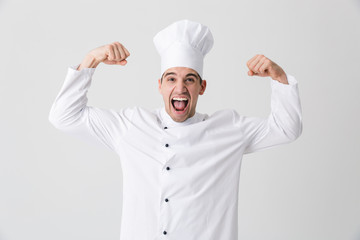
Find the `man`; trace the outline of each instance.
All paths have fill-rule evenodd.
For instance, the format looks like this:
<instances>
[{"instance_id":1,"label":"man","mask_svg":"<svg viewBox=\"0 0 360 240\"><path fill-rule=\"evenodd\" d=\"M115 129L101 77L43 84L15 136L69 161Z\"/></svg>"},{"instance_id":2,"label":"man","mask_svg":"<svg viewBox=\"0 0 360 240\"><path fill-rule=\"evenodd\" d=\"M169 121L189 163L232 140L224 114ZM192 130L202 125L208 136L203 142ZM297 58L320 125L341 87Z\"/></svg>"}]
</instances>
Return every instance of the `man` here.
<instances>
[{"instance_id":1,"label":"man","mask_svg":"<svg viewBox=\"0 0 360 240\"><path fill-rule=\"evenodd\" d=\"M249 76L270 76L272 89L271 106L271 114L267 119L239 116L235 110L221 110L210 116L196 112L196 106L199 95L204 94L207 82L203 78L203 58L212 48L213 38L209 29L204 25L186 20L172 24L158 33L154 38L154 43L161 57L161 76L158 81L159 89L164 101L164 107L151 111L138 107L122 109L118 111L101 109L87 106L86 94L94 72L99 63L125 65L130 54L124 46L117 42L94 49L84 59L80 65L69 69L65 82L51 109L50 120L57 128L75 133L100 142L118 153L123 171L123 205L121 235L120 240L151 240L160 239L183 240L237 240L237 227L238 189L241 161L243 154L290 142L298 138L302 130L300 103L296 79L286 74L282 68L264 56L258 54L248 61Z\"/></svg>"}]
</instances>

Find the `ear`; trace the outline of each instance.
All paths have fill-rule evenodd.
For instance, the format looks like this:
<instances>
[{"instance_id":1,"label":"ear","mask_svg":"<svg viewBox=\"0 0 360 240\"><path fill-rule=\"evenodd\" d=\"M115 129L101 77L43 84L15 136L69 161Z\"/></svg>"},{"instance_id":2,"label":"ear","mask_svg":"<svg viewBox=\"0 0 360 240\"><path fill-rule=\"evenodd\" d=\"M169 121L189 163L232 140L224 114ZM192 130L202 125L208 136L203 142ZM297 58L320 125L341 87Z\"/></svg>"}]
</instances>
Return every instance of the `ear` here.
<instances>
[{"instance_id":1,"label":"ear","mask_svg":"<svg viewBox=\"0 0 360 240\"><path fill-rule=\"evenodd\" d=\"M158 79L158 89L161 94L161 79Z\"/></svg>"},{"instance_id":2,"label":"ear","mask_svg":"<svg viewBox=\"0 0 360 240\"><path fill-rule=\"evenodd\" d=\"M202 80L201 89L199 93L199 95L203 95L205 91L207 83L206 84L206 80Z\"/></svg>"}]
</instances>

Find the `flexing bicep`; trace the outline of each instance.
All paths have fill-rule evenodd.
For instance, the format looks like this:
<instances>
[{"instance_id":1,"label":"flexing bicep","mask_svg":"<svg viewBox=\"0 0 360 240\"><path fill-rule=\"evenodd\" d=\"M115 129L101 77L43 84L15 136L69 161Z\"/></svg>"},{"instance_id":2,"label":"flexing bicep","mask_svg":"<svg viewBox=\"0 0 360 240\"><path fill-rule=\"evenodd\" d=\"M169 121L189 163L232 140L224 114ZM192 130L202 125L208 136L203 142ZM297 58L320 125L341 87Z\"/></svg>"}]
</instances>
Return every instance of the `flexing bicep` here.
<instances>
[{"instance_id":1,"label":"flexing bicep","mask_svg":"<svg viewBox=\"0 0 360 240\"><path fill-rule=\"evenodd\" d=\"M292 142L300 136L302 131L302 120L301 107L297 83L295 79L291 76L288 75L289 85L280 83L273 80L271 80L272 93L271 98L271 112L267 118L242 117L235 115L235 123L243 129L244 136L247 140L247 145L245 153L253 152L272 147L278 145Z\"/></svg>"},{"instance_id":2,"label":"flexing bicep","mask_svg":"<svg viewBox=\"0 0 360 240\"><path fill-rule=\"evenodd\" d=\"M263 119L259 118L250 118L246 120L251 122L248 124L250 129L246 132L247 136L247 144L244 154L249 153L270 148L279 145L289 143L295 140L300 134L299 129L292 126L288 126L280 124L278 119L272 114L267 118Z\"/></svg>"},{"instance_id":3,"label":"flexing bicep","mask_svg":"<svg viewBox=\"0 0 360 240\"><path fill-rule=\"evenodd\" d=\"M78 72L75 67L70 67L68 71L65 81L52 106L49 115L50 122L57 128L61 130L72 134L89 141L98 143L99 142L114 150L119 137L126 132L130 124L133 110L131 109L124 109L117 112L112 110L108 110L87 106L88 99L86 95L91 83L91 78L94 72L94 69L84 69Z\"/></svg>"}]
</instances>

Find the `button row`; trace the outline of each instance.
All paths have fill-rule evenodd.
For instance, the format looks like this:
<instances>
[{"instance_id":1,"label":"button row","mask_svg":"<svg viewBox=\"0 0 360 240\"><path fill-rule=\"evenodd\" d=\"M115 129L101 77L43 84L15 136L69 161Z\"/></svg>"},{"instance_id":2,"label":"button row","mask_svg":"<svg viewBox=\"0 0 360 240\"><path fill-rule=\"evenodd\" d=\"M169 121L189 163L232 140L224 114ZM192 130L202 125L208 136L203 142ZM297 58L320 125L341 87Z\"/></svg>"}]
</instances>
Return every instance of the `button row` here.
<instances>
[{"instance_id":1,"label":"button row","mask_svg":"<svg viewBox=\"0 0 360 240\"><path fill-rule=\"evenodd\" d=\"M165 231L163 231L163 234L166 235L168 233ZM165 200L165 202L168 202L169 201L167 197Z\"/></svg>"},{"instance_id":2,"label":"button row","mask_svg":"<svg viewBox=\"0 0 360 240\"><path fill-rule=\"evenodd\" d=\"M168 202L170 200L167 198L166 197L165 202ZM167 169L169 172L170 168L171 167L166 167L166 171ZM168 233L165 231L163 231L163 234L165 235ZM169 147L169 144L165 144L165 147ZM164 129L168 129L165 125Z\"/></svg>"}]
</instances>

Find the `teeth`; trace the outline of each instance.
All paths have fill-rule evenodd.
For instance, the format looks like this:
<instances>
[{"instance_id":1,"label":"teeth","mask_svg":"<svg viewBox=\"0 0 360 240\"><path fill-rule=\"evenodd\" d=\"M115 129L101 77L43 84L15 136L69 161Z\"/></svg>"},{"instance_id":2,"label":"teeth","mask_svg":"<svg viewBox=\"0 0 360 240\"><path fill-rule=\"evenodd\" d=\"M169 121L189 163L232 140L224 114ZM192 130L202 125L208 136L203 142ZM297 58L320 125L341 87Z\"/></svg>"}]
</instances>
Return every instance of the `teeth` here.
<instances>
[{"instance_id":1,"label":"teeth","mask_svg":"<svg viewBox=\"0 0 360 240\"><path fill-rule=\"evenodd\" d=\"M180 101L187 101L189 100L185 98L175 97L174 96L173 100Z\"/></svg>"}]
</instances>

